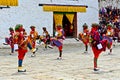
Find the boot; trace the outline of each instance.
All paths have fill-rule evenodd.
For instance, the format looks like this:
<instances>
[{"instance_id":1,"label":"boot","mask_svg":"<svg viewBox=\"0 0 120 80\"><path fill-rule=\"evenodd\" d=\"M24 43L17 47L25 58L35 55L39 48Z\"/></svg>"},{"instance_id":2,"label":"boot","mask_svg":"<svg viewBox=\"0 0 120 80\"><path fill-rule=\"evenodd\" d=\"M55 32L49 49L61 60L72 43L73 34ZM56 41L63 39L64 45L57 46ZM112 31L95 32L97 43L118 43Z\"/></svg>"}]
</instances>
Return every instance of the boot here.
<instances>
[{"instance_id":1,"label":"boot","mask_svg":"<svg viewBox=\"0 0 120 80\"><path fill-rule=\"evenodd\" d=\"M36 56L34 52L31 56L31 57L35 57Z\"/></svg>"},{"instance_id":2,"label":"boot","mask_svg":"<svg viewBox=\"0 0 120 80\"><path fill-rule=\"evenodd\" d=\"M31 49L31 52L34 53L38 50L38 48L35 48Z\"/></svg>"},{"instance_id":3,"label":"boot","mask_svg":"<svg viewBox=\"0 0 120 80\"><path fill-rule=\"evenodd\" d=\"M58 57L57 60L61 60L62 58L63 57Z\"/></svg>"},{"instance_id":4,"label":"boot","mask_svg":"<svg viewBox=\"0 0 120 80\"><path fill-rule=\"evenodd\" d=\"M59 53L59 57L56 59L61 60L62 58L62 50L60 50Z\"/></svg>"},{"instance_id":5,"label":"boot","mask_svg":"<svg viewBox=\"0 0 120 80\"><path fill-rule=\"evenodd\" d=\"M99 71L99 68L94 68L94 71Z\"/></svg>"},{"instance_id":6,"label":"boot","mask_svg":"<svg viewBox=\"0 0 120 80\"><path fill-rule=\"evenodd\" d=\"M18 67L18 72L26 72L26 69L21 68L23 67Z\"/></svg>"},{"instance_id":7,"label":"boot","mask_svg":"<svg viewBox=\"0 0 120 80\"><path fill-rule=\"evenodd\" d=\"M49 45L47 47L51 49L53 49L53 46Z\"/></svg>"}]
</instances>

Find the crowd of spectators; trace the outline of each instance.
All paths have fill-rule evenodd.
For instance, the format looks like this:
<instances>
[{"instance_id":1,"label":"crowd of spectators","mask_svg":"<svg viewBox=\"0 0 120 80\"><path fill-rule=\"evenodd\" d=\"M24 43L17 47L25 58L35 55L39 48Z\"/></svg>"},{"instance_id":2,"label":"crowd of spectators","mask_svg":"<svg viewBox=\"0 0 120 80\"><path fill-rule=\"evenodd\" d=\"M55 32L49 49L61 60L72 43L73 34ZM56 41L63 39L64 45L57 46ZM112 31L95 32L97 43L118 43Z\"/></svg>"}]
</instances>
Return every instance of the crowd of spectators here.
<instances>
[{"instance_id":1,"label":"crowd of spectators","mask_svg":"<svg viewBox=\"0 0 120 80\"><path fill-rule=\"evenodd\" d=\"M116 8L117 7L112 8L112 6L108 6L106 7L102 7L99 11L99 18L100 22L99 22L101 27L104 29L105 29L107 24L109 24L113 25L114 34L113 37L116 37L117 41L120 42L120 9Z\"/></svg>"}]
</instances>

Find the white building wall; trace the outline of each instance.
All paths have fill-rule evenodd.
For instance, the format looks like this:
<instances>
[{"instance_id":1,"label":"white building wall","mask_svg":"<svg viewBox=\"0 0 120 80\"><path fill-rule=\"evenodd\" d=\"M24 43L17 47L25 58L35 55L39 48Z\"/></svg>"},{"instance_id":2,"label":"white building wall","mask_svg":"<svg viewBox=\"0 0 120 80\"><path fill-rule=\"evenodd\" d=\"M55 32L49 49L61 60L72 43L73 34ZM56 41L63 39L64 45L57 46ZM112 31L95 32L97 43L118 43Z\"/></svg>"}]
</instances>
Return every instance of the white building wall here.
<instances>
[{"instance_id":1,"label":"white building wall","mask_svg":"<svg viewBox=\"0 0 120 80\"><path fill-rule=\"evenodd\" d=\"M0 19L1 17L0 24L0 32L1 32L0 34L2 35L1 37L3 38L8 35L8 31L9 33L8 29L9 27L13 27L17 24L23 24L28 33L29 33L30 28L28 28L32 25L36 26L36 28L40 35L42 32L42 27L44 26L49 27L49 31L52 32L52 28L51 28L53 24L52 25L53 21L52 12L43 12L43 11L42 7L39 7L38 4L40 1L41 0L37 1L39 0L34 1L36 0L19 0L19 6L17 7L12 7L8 9L3 9L1 10L0 8Z\"/></svg>"},{"instance_id":2,"label":"white building wall","mask_svg":"<svg viewBox=\"0 0 120 80\"><path fill-rule=\"evenodd\" d=\"M99 16L98 2L97 0L91 0L87 1L89 0L84 0L84 3L86 3L87 7L88 5L87 12L85 13L77 13L78 16L77 17L78 21L77 19L78 23L77 21L78 25L77 24L78 28L78 33L82 31L82 27L84 23L88 23L87 24L90 30L91 26L91 24L94 23L98 23L99 21L98 15ZM83 1L83 0L82 0L82 1Z\"/></svg>"},{"instance_id":3,"label":"white building wall","mask_svg":"<svg viewBox=\"0 0 120 80\"><path fill-rule=\"evenodd\" d=\"M42 34L42 27L46 26L51 35L53 34L53 12L44 12L42 7L38 6L39 3L54 4L62 4L71 5L69 4L74 5L72 4L79 5L86 5L88 6L87 11L86 13L77 13L78 17L77 15L78 23L77 21L78 31L79 33L82 29L81 27L85 22L89 25L94 22L98 22L98 4L97 0L80 0L76 1L68 0L52 0L52 3L51 0L19 0L19 6L15 7L13 7L6 9L0 9L0 40L7 36L9 36L9 32L8 29L9 27L13 27L14 28L16 24L23 24L27 32L29 33L30 29L29 27L32 25L36 26L36 30L40 33L38 34Z\"/></svg>"}]
</instances>

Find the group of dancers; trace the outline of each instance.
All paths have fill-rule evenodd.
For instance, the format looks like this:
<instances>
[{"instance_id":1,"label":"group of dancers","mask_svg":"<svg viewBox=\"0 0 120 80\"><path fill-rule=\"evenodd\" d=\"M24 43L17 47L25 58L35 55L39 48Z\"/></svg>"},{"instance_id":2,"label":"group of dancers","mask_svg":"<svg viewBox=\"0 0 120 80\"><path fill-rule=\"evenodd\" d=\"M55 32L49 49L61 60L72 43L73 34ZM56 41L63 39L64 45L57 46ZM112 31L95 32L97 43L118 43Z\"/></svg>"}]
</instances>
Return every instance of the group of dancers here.
<instances>
[{"instance_id":1,"label":"group of dancers","mask_svg":"<svg viewBox=\"0 0 120 80\"><path fill-rule=\"evenodd\" d=\"M18 52L18 72L26 72L26 69L23 69L22 65L24 57L28 50L29 49L30 49L32 53L31 57L33 57L35 56L35 52L39 49L37 48L36 47L36 40L40 40L44 42L45 46L45 48L49 47L51 48L52 48L51 46L55 46L58 47L59 53L59 55L57 59L62 59L63 40L65 39L65 34L64 30L63 30L61 25L57 25L55 31L55 37L51 37L46 28L46 27L41 28L43 29L43 35L38 35L38 33L35 28L37 27L33 26L30 26L31 32L30 30L29 36L26 32L23 26L24 25L18 24L17 24L14 30L11 26L9 29L10 33L10 37L9 38L5 38L6 43L10 45L11 47L11 53L15 53L13 52L16 51ZM99 70L97 65L97 61L101 52L103 51L107 51L106 50L107 47L110 51L109 54L112 54L112 43L113 45L112 41L113 33L112 25L110 24L106 25L106 30L102 31L101 31L99 27L100 27L99 24L95 23L94 22L91 26L91 30L89 32L88 25L85 23L83 26L83 32L79 33L77 40L81 40L84 43L85 47L85 52L83 53L88 53L88 45L90 45L92 49L94 56L94 71L98 71ZM49 45L47 44L51 45L49 46L47 46Z\"/></svg>"},{"instance_id":2,"label":"group of dancers","mask_svg":"<svg viewBox=\"0 0 120 80\"><path fill-rule=\"evenodd\" d=\"M61 25L57 25L56 28L55 33L55 37L51 37L46 28L46 27L41 28L43 29L43 35L39 35L35 28L37 27L33 26L30 26L31 31L30 32L28 36L27 31L26 33L25 29L22 24L17 24L15 27L15 28L10 27L9 29L10 35L10 37L5 38L5 42L7 43L4 43L10 45L11 49L11 51L10 55L11 55L15 52L13 51L17 51L18 53L18 72L26 72L26 68L25 70L22 65L25 55L28 51L28 48L32 53L31 57L35 57L35 54L38 49L37 47L36 49L36 40L40 40L44 42L45 46L46 49L48 46L48 44L52 45L48 47L52 48L54 46L58 47L59 53L59 57L56 59L62 59L62 55L63 41L65 39L64 32Z\"/></svg>"}]
</instances>

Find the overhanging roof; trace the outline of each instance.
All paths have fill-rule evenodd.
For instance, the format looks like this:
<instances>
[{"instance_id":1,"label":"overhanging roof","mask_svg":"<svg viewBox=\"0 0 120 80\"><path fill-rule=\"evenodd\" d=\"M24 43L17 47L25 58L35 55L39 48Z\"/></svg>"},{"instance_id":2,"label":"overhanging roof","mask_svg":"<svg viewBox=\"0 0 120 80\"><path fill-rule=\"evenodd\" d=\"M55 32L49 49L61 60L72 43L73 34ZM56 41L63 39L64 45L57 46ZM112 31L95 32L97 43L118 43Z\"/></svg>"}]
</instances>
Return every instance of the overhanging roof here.
<instances>
[{"instance_id":1,"label":"overhanging roof","mask_svg":"<svg viewBox=\"0 0 120 80\"><path fill-rule=\"evenodd\" d=\"M39 6L43 6L43 10L45 11L49 11L60 12L86 12L86 8L89 6L83 5L67 5L53 4L39 4Z\"/></svg>"}]
</instances>

